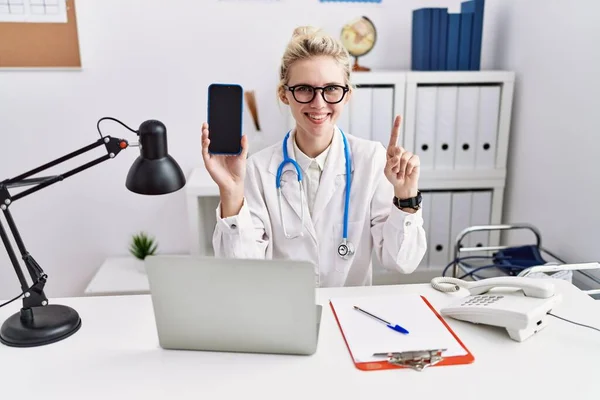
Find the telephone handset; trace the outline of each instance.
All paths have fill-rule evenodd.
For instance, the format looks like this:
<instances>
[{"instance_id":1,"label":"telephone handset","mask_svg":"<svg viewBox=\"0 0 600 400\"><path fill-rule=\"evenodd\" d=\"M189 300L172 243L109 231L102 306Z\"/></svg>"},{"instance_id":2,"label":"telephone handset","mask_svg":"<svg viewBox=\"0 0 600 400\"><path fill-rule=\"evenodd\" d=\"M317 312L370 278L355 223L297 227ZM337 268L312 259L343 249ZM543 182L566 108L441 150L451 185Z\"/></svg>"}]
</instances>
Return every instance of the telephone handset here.
<instances>
[{"instance_id":1,"label":"telephone handset","mask_svg":"<svg viewBox=\"0 0 600 400\"><path fill-rule=\"evenodd\" d=\"M484 279L479 281L469 282L454 278L437 277L431 281L431 285L437 290L444 292L454 292L464 288L469 292L469 296L461 298L445 307L440 309L440 314L456 319L481 324L504 327L512 339L521 342L543 329L547 326L548 318L547 314L562 300L561 294L556 293L552 283L533 278L519 277L501 277ZM492 292L488 293L491 289L496 289Z\"/></svg>"}]
</instances>

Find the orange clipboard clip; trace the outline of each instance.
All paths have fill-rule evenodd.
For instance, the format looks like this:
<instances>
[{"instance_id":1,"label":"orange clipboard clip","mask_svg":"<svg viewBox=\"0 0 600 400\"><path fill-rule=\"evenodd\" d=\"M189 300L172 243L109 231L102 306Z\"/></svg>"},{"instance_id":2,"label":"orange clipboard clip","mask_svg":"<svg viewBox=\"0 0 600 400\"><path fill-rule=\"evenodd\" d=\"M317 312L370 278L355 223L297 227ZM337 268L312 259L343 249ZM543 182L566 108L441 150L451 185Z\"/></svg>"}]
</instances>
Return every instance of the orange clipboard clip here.
<instances>
[{"instance_id":1,"label":"orange clipboard clip","mask_svg":"<svg viewBox=\"0 0 600 400\"><path fill-rule=\"evenodd\" d=\"M474 357L446 322L424 296L420 296L425 303L450 333L461 347L465 350L466 354L457 356L444 357L443 353L446 349L430 349L411 351L397 352L376 353L372 356L385 358L385 360L373 362L354 362L354 356L353 356L332 302L330 300L330 306L354 364L358 369L366 371L391 369L400 368L410 368L418 371L422 371L428 367L437 366L468 364L474 362Z\"/></svg>"}]
</instances>

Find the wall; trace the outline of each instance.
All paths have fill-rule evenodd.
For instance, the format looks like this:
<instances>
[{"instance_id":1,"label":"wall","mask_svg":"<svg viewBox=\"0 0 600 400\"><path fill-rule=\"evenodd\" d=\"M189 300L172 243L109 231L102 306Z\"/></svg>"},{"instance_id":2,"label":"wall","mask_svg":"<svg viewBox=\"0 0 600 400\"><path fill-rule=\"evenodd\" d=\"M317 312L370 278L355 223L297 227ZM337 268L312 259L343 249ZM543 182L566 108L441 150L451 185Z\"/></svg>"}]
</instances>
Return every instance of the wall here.
<instances>
[{"instance_id":1,"label":"wall","mask_svg":"<svg viewBox=\"0 0 600 400\"><path fill-rule=\"evenodd\" d=\"M498 32L491 47L495 50L488 61L495 67L517 71L505 209L505 220L510 223L519 222L531 223L540 229L544 247L570 262L579 262L600 260L600 247L598 243L600 179L598 120L600 81L600 48L598 44L600 29L596 18L598 6L586 1L564 2L556 0L548 1L537 0L533 1L508 0L499 2L496 12ZM510 235L509 243L524 243L531 235Z\"/></svg>"},{"instance_id":2,"label":"wall","mask_svg":"<svg viewBox=\"0 0 600 400\"><path fill-rule=\"evenodd\" d=\"M115 117L135 128L146 119L161 119L168 127L170 152L180 163L186 174L202 163L200 153L200 127L206 116L206 88L213 81L239 82L248 90L256 90L263 136L255 135L246 113L246 133L253 136L254 149L280 139L285 127L285 109L275 101L278 62L294 27L306 24L320 26L337 37L343 24L360 15L369 16L379 29L378 43L372 53L361 59L361 64L377 69L408 69L410 65L411 12L415 7L448 6L454 12L459 11L460 1L428 0L384 1L380 4L322 4L315 0L248 1L186 0L77 0L77 9L83 70L79 71L41 70L0 71L0 179L12 177L97 140L96 121L103 116ZM144 230L157 237L161 253L185 253L188 247L184 191L169 196L144 197L128 192L124 186L127 171L137 154L137 149L132 148L113 159L14 203L11 209L28 249L49 276L46 294L53 297L80 295L105 257L126 254L131 233ZM493 66L489 59L500 45L495 28L495 1L487 6L481 67L488 69ZM19 291L17 279L4 251L0 251L0 298L13 298ZM59 173L105 154L102 147L46 172ZM131 133L114 123L104 122L101 126L104 134L135 140Z\"/></svg>"}]
</instances>

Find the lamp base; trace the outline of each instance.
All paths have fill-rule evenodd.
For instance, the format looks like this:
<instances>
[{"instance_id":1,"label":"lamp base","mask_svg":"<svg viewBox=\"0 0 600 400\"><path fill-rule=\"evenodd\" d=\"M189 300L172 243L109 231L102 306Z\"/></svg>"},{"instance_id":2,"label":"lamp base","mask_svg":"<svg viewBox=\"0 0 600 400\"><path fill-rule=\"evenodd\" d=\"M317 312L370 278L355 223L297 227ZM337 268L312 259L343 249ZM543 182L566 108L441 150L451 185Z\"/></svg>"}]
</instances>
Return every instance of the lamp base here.
<instances>
[{"instance_id":1,"label":"lamp base","mask_svg":"<svg viewBox=\"0 0 600 400\"><path fill-rule=\"evenodd\" d=\"M81 320L79 314L73 309L67 306L50 304L46 306L27 309L23 309L18 313L14 314L5 321L0 330L0 342L6 345L14 347L31 347L44 345L54 343L66 338L78 331L81 326Z\"/></svg>"}]
</instances>

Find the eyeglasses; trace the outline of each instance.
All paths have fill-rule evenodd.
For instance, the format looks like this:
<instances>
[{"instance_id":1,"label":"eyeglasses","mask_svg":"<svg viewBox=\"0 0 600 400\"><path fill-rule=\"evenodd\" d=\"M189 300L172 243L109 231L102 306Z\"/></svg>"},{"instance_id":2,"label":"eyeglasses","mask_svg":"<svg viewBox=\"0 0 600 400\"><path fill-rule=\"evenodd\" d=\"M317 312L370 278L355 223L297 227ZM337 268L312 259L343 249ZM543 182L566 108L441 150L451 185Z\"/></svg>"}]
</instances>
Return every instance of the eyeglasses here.
<instances>
[{"instance_id":1,"label":"eyeglasses","mask_svg":"<svg viewBox=\"0 0 600 400\"><path fill-rule=\"evenodd\" d=\"M330 104L335 104L341 102L345 95L349 90L348 86L336 85L328 85L324 87L315 87L307 85L301 85L289 86L285 85L285 88L291 92L295 100L299 103L305 104L313 101L316 95L316 92L319 88L324 101Z\"/></svg>"}]
</instances>

